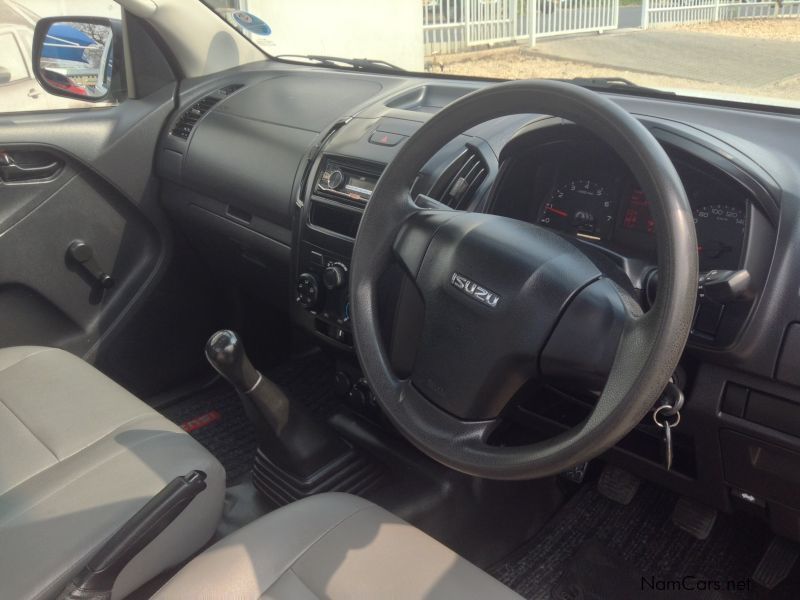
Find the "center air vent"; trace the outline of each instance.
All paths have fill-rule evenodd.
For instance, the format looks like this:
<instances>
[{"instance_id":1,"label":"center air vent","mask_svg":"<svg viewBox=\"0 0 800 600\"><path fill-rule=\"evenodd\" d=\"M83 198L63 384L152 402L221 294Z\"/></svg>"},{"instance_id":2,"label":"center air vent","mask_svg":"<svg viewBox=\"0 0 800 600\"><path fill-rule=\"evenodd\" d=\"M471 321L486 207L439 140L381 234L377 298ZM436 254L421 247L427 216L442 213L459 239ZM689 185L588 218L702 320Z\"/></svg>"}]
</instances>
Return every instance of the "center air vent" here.
<instances>
[{"instance_id":1,"label":"center air vent","mask_svg":"<svg viewBox=\"0 0 800 600\"><path fill-rule=\"evenodd\" d=\"M187 140L190 136L193 129L197 123L209 110L226 97L244 86L241 84L233 84L220 89L211 95L205 97L194 104L182 114L171 131L171 135Z\"/></svg>"},{"instance_id":2,"label":"center air vent","mask_svg":"<svg viewBox=\"0 0 800 600\"><path fill-rule=\"evenodd\" d=\"M457 210L462 210L468 208L478 189L487 177L488 167L475 149L469 146L464 151L445 171L431 190L431 196L450 207Z\"/></svg>"}]
</instances>

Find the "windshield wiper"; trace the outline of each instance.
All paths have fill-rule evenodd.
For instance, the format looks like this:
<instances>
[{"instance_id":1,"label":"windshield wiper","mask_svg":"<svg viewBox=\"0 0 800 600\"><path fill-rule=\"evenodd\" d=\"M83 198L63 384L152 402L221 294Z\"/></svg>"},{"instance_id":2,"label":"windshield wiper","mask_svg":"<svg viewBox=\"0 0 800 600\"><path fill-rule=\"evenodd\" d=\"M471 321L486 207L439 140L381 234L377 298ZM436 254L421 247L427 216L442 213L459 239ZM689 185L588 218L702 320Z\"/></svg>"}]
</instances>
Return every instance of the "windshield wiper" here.
<instances>
[{"instance_id":1,"label":"windshield wiper","mask_svg":"<svg viewBox=\"0 0 800 600\"><path fill-rule=\"evenodd\" d=\"M346 58L326 55L301 55L285 54L272 57L278 59L293 62L297 62L303 60L315 63L322 66L331 67L337 67L348 66L358 71L377 72L405 72L405 70L397 66L382 60L350 58Z\"/></svg>"},{"instance_id":2,"label":"windshield wiper","mask_svg":"<svg viewBox=\"0 0 800 600\"><path fill-rule=\"evenodd\" d=\"M678 95L674 92L650 87L642 86L622 77L576 77L569 79L565 79L565 81L589 88L602 89L606 90L615 89L622 89L631 90L648 93L652 93L671 96Z\"/></svg>"}]
</instances>

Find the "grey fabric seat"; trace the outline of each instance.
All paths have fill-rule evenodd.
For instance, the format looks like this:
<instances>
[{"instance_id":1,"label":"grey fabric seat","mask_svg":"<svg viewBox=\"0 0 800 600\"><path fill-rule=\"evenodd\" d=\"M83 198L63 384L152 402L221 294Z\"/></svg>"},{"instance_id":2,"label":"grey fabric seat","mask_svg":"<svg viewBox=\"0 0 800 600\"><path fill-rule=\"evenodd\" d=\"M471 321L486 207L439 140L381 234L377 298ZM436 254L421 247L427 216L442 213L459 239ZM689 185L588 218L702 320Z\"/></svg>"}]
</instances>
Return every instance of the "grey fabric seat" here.
<instances>
[{"instance_id":1,"label":"grey fabric seat","mask_svg":"<svg viewBox=\"0 0 800 600\"><path fill-rule=\"evenodd\" d=\"M154 597L159 600L220 599L248 600L261 598L279 600L344 599L465 599L520 600L518 595L429 536L381 508L363 499L347 494L330 493L309 497L268 514L222 540L195 558L165 585Z\"/></svg>"},{"instance_id":2,"label":"grey fabric seat","mask_svg":"<svg viewBox=\"0 0 800 600\"><path fill-rule=\"evenodd\" d=\"M194 469L206 471L208 486L187 509L125 568L114 587L114 598L121 598L163 570L189 557L211 538L221 514L225 485L225 472L217 460L187 434L92 367L67 352L39 347L0 348L0 599L49 598L55 596L105 540L169 481Z\"/></svg>"}]
</instances>

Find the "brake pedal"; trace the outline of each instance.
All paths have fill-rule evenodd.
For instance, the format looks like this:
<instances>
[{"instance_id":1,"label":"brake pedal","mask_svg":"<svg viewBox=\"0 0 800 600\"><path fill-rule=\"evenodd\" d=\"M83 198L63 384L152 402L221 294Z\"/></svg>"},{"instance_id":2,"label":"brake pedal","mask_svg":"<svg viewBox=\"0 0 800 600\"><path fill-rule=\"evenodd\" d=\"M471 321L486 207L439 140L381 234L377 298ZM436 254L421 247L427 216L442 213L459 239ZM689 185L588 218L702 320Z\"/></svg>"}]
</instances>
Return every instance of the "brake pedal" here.
<instances>
[{"instance_id":1,"label":"brake pedal","mask_svg":"<svg viewBox=\"0 0 800 600\"><path fill-rule=\"evenodd\" d=\"M628 505L633 499L640 485L640 481L637 477L622 469L611 465L606 465L597 483L597 491L602 495L613 501L623 505Z\"/></svg>"},{"instance_id":2,"label":"brake pedal","mask_svg":"<svg viewBox=\"0 0 800 600\"><path fill-rule=\"evenodd\" d=\"M797 545L782 538L775 536L771 542L756 568L752 578L757 583L768 590L772 590L788 577L799 555Z\"/></svg>"},{"instance_id":3,"label":"brake pedal","mask_svg":"<svg viewBox=\"0 0 800 600\"><path fill-rule=\"evenodd\" d=\"M709 536L717 518L717 510L700 503L696 502L685 497L681 497L676 504L672 514L672 521L675 526L688 533L699 540L706 540Z\"/></svg>"}]
</instances>

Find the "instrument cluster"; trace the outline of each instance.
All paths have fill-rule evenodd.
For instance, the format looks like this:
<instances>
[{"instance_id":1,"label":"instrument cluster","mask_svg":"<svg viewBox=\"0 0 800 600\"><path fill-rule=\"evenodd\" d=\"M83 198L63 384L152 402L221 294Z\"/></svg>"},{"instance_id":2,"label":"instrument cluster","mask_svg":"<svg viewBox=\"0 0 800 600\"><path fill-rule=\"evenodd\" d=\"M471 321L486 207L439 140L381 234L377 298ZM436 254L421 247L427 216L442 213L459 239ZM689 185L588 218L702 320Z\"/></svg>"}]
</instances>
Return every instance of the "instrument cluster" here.
<instances>
[{"instance_id":1,"label":"instrument cluster","mask_svg":"<svg viewBox=\"0 0 800 600\"><path fill-rule=\"evenodd\" d=\"M535 213L529 215L536 223L621 252L646 257L655 255L655 224L651 209L651 201L623 165L595 164L581 160L575 163L564 161L543 172L549 176L549 184L533 186ZM683 183L693 211L697 235L701 271L739 268L742 260L751 198L737 184L719 175L686 163L676 161L676 166Z\"/></svg>"}]
</instances>

